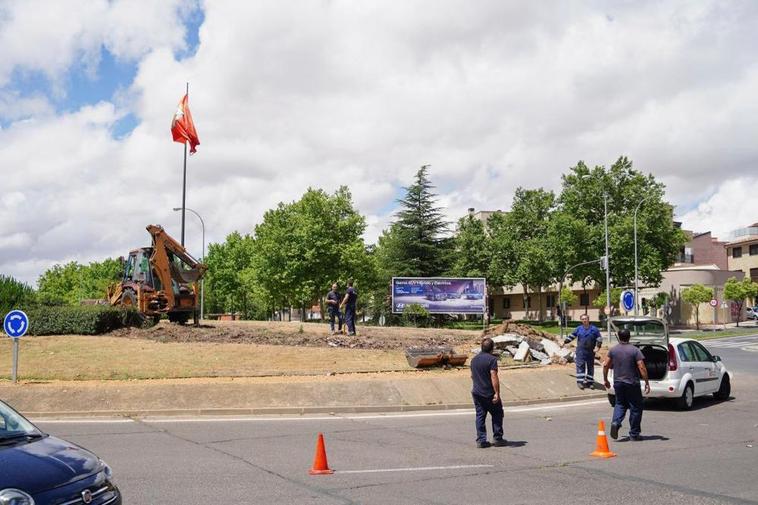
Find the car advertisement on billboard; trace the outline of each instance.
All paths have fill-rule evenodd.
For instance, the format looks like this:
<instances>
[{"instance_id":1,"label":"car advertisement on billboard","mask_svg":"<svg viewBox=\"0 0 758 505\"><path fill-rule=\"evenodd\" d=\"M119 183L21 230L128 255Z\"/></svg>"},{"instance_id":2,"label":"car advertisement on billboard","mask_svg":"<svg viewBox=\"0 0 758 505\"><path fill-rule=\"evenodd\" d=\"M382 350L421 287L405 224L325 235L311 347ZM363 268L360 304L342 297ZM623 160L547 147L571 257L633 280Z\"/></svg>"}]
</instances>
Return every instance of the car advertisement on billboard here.
<instances>
[{"instance_id":1,"label":"car advertisement on billboard","mask_svg":"<svg viewBox=\"0 0 758 505\"><path fill-rule=\"evenodd\" d=\"M392 281L392 304L394 313L402 313L407 305L418 304L431 313L484 314L486 305L486 283L484 278L426 278L394 277Z\"/></svg>"}]
</instances>

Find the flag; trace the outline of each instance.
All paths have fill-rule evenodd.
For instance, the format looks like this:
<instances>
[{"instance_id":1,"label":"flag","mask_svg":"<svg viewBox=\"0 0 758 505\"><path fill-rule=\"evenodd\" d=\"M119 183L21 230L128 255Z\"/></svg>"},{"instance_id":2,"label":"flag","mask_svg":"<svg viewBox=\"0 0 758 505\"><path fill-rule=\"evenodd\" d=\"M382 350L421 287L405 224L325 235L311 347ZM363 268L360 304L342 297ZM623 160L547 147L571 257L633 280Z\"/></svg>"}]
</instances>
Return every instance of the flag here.
<instances>
[{"instance_id":1,"label":"flag","mask_svg":"<svg viewBox=\"0 0 758 505\"><path fill-rule=\"evenodd\" d=\"M188 103L188 95L185 95L179 103L177 110L173 118L171 126L171 131L175 142L183 143L190 142L190 154L196 153L196 146L200 143L192 118Z\"/></svg>"}]
</instances>

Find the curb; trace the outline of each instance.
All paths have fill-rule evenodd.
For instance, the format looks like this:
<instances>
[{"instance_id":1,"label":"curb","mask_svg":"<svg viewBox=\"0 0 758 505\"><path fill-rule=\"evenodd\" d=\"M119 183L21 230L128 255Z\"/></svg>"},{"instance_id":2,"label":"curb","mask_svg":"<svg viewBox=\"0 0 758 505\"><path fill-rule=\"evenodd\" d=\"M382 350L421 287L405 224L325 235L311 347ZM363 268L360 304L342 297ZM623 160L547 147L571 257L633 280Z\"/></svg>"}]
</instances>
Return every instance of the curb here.
<instances>
[{"instance_id":1,"label":"curb","mask_svg":"<svg viewBox=\"0 0 758 505\"><path fill-rule=\"evenodd\" d=\"M78 411L44 412L24 412L24 416L40 420L55 418L82 418L115 417L133 418L156 417L203 416L236 416L245 415L252 416L275 415L336 414L349 414L391 412L435 411L454 410L465 410L473 408L471 403L453 403L449 404L415 405L328 406L294 407L219 408L177 409L142 410ZM606 392L596 392L591 394L526 400L513 400L504 402L504 407L509 407L569 402L606 397Z\"/></svg>"}]
</instances>

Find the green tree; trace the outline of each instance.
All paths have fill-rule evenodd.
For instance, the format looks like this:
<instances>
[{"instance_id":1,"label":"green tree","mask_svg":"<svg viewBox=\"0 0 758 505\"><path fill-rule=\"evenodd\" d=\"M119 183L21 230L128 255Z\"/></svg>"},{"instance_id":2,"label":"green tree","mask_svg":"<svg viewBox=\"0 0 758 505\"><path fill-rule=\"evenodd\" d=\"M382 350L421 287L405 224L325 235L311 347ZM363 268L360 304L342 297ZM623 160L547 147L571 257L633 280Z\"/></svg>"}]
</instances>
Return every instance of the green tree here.
<instances>
[{"instance_id":1,"label":"green tree","mask_svg":"<svg viewBox=\"0 0 758 505\"><path fill-rule=\"evenodd\" d=\"M424 165L417 171L414 183L405 188L406 196L399 200L400 210L387 233L388 239L380 241L380 245L391 245L381 256L386 261L385 270L392 266L394 276L408 276L429 277L438 276L448 270L449 253L447 249L450 244L443 236L447 229L447 224L444 220L440 208L436 206L435 195L432 191L434 187L428 177L428 166Z\"/></svg>"},{"instance_id":2,"label":"green tree","mask_svg":"<svg viewBox=\"0 0 758 505\"><path fill-rule=\"evenodd\" d=\"M219 312L224 313L229 312L242 314L244 318L249 318L254 314L260 315L261 311L265 312L269 305L264 301L258 300L250 293L255 290L254 279L251 275L254 252L254 244L251 236L234 232L227 236L223 243L209 245L205 261L208 267L205 278L206 298L206 306L209 313Z\"/></svg>"},{"instance_id":3,"label":"green tree","mask_svg":"<svg viewBox=\"0 0 758 505\"><path fill-rule=\"evenodd\" d=\"M724 297L738 305L737 327L741 320L742 310L745 300L751 298L758 296L758 284L754 283L750 278L746 277L739 281L734 277L730 277L724 285Z\"/></svg>"},{"instance_id":4,"label":"green tree","mask_svg":"<svg viewBox=\"0 0 758 505\"><path fill-rule=\"evenodd\" d=\"M35 303L35 292L30 286L10 276L0 275L0 318L4 317L8 311L18 308L23 309Z\"/></svg>"},{"instance_id":5,"label":"green tree","mask_svg":"<svg viewBox=\"0 0 758 505\"><path fill-rule=\"evenodd\" d=\"M52 304L79 305L83 299L104 299L109 285L121 279L123 268L120 260L108 258L101 262L92 262L87 265L82 265L73 261L63 265L57 264L45 271L38 279L38 295L41 303Z\"/></svg>"},{"instance_id":6,"label":"green tree","mask_svg":"<svg viewBox=\"0 0 758 505\"><path fill-rule=\"evenodd\" d=\"M674 225L671 205L663 200L665 187L650 174L645 175L632 168L632 162L625 157L620 157L609 169L599 165L591 169L581 161L562 177L562 189L559 199L559 208L580 222L585 229L583 238L574 238L571 242L581 246L579 261L590 261L605 255L604 232L604 194L608 194L608 217L611 283L617 286L634 284L634 263L633 216L635 208L640 205L638 215L638 250L640 283L648 285L659 285L662 279L662 272L675 262L686 238L681 230ZM605 272L595 263L577 269L574 277L605 285Z\"/></svg>"},{"instance_id":7,"label":"green tree","mask_svg":"<svg viewBox=\"0 0 758 505\"><path fill-rule=\"evenodd\" d=\"M700 304L710 301L713 297L713 290L700 284L693 284L693 285L682 290L681 295L681 299L685 302L690 304L695 308L696 316L696 328L699 329L699 308Z\"/></svg>"},{"instance_id":8,"label":"green tree","mask_svg":"<svg viewBox=\"0 0 758 505\"><path fill-rule=\"evenodd\" d=\"M482 221L469 215L458 220L458 229L453 241L453 259L451 271L452 275L464 277L487 277L491 261L491 250L488 243L489 239Z\"/></svg>"},{"instance_id":9,"label":"green tree","mask_svg":"<svg viewBox=\"0 0 758 505\"><path fill-rule=\"evenodd\" d=\"M565 303L567 307L576 304L578 300L578 296L567 286L564 286L560 292L560 303L563 304Z\"/></svg>"}]
</instances>

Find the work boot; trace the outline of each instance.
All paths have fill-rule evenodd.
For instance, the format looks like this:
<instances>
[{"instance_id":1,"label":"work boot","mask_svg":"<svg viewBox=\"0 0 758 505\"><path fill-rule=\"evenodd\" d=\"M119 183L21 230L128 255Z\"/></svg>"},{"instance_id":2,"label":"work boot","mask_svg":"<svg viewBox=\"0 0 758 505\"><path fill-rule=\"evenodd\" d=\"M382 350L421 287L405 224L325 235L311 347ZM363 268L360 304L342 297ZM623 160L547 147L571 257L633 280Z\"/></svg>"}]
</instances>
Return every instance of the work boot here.
<instances>
[{"instance_id":1,"label":"work boot","mask_svg":"<svg viewBox=\"0 0 758 505\"><path fill-rule=\"evenodd\" d=\"M486 441L482 442L477 442L477 448L488 448L491 446L490 442Z\"/></svg>"},{"instance_id":2,"label":"work boot","mask_svg":"<svg viewBox=\"0 0 758 505\"><path fill-rule=\"evenodd\" d=\"M577 385L580 390L584 390L585 389L585 385L582 383L577 383Z\"/></svg>"},{"instance_id":3,"label":"work boot","mask_svg":"<svg viewBox=\"0 0 758 505\"><path fill-rule=\"evenodd\" d=\"M499 439L495 439L493 445L496 447L503 447L507 446L507 440L501 438Z\"/></svg>"},{"instance_id":4,"label":"work boot","mask_svg":"<svg viewBox=\"0 0 758 505\"><path fill-rule=\"evenodd\" d=\"M594 389L594 383L585 383L585 387L590 389Z\"/></svg>"},{"instance_id":5,"label":"work boot","mask_svg":"<svg viewBox=\"0 0 758 505\"><path fill-rule=\"evenodd\" d=\"M619 425L611 423L611 429L610 434L611 438L615 440L618 438Z\"/></svg>"}]
</instances>

